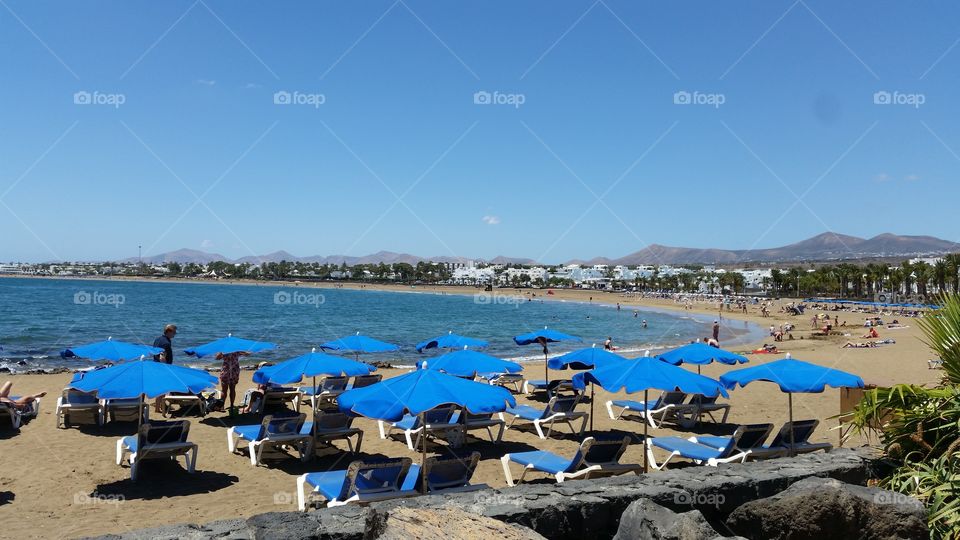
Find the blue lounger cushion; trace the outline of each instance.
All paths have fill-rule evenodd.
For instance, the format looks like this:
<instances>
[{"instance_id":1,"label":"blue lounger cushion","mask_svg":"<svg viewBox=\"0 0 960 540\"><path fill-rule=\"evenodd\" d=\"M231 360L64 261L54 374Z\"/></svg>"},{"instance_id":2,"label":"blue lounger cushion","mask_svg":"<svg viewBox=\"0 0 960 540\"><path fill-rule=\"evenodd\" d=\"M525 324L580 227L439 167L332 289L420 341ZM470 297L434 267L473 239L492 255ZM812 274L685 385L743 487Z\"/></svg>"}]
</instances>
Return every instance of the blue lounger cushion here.
<instances>
[{"instance_id":1,"label":"blue lounger cushion","mask_svg":"<svg viewBox=\"0 0 960 540\"><path fill-rule=\"evenodd\" d=\"M526 420L537 420L543 417L544 411L528 405L521 405L512 408L508 407L505 412Z\"/></svg>"},{"instance_id":2,"label":"blue lounger cushion","mask_svg":"<svg viewBox=\"0 0 960 540\"><path fill-rule=\"evenodd\" d=\"M546 451L529 451L531 452L510 453L510 460L518 464L525 466L529 465L539 470L553 474L561 472L567 472L571 465L571 460Z\"/></svg>"},{"instance_id":3,"label":"blue lounger cushion","mask_svg":"<svg viewBox=\"0 0 960 540\"><path fill-rule=\"evenodd\" d=\"M132 436L126 436L122 438L124 447L125 446L129 449L131 453L136 453L138 446L138 438L137 434Z\"/></svg>"},{"instance_id":4,"label":"blue lounger cushion","mask_svg":"<svg viewBox=\"0 0 960 540\"><path fill-rule=\"evenodd\" d=\"M247 441L257 441L261 430L261 424L255 424L257 425L234 426L234 433L241 438Z\"/></svg>"},{"instance_id":5,"label":"blue lounger cushion","mask_svg":"<svg viewBox=\"0 0 960 540\"><path fill-rule=\"evenodd\" d=\"M649 402L629 400L613 400L612 404L619 407L625 407L631 410L646 410L657 403L656 401L649 401Z\"/></svg>"},{"instance_id":6,"label":"blue lounger cushion","mask_svg":"<svg viewBox=\"0 0 960 540\"><path fill-rule=\"evenodd\" d=\"M677 451L684 457L691 459L706 461L706 460L720 458L723 454L722 450L695 443L679 437L671 436L673 437L659 437L652 439L652 444L658 447L671 452Z\"/></svg>"},{"instance_id":7,"label":"blue lounger cushion","mask_svg":"<svg viewBox=\"0 0 960 540\"><path fill-rule=\"evenodd\" d=\"M717 436L705 436L697 435L697 443L717 449L724 449L731 441L731 437Z\"/></svg>"}]
</instances>

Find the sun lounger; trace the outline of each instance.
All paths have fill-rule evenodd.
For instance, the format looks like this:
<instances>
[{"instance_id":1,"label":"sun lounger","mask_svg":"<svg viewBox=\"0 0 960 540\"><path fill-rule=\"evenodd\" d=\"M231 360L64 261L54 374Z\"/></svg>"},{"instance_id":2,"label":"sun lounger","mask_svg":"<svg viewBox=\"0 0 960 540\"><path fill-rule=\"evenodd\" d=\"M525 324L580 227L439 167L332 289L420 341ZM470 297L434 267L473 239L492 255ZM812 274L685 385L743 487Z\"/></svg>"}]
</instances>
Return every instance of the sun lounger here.
<instances>
[{"instance_id":1,"label":"sun lounger","mask_svg":"<svg viewBox=\"0 0 960 540\"><path fill-rule=\"evenodd\" d=\"M147 420L149 411L149 405L143 400L136 398L130 399L104 399L101 403L105 420L112 421L140 421L142 416L142 420Z\"/></svg>"},{"instance_id":2,"label":"sun lounger","mask_svg":"<svg viewBox=\"0 0 960 540\"><path fill-rule=\"evenodd\" d=\"M692 418L699 423L704 415L708 416L715 424L717 421L713 414L715 412L723 411L722 417L719 423L726 423L731 407L730 403L717 403L719 396L709 397L698 394L692 396L689 405L693 408Z\"/></svg>"},{"instance_id":3,"label":"sun lounger","mask_svg":"<svg viewBox=\"0 0 960 540\"><path fill-rule=\"evenodd\" d=\"M196 407L202 417L207 415L207 401L201 396L196 394L182 393L171 393L163 396L161 403L164 416L169 415L172 406L177 406L178 411L184 411Z\"/></svg>"},{"instance_id":4,"label":"sun lounger","mask_svg":"<svg viewBox=\"0 0 960 540\"><path fill-rule=\"evenodd\" d=\"M399 422L388 423L378 419L378 426L381 439L386 439L394 429L403 430L407 445L410 450L415 450L419 445L420 439L425 433L428 437L431 433L443 433L450 439L449 432L462 433L462 427L452 420L456 408L452 406L443 406L423 413L423 423L420 416L405 415Z\"/></svg>"},{"instance_id":5,"label":"sun lounger","mask_svg":"<svg viewBox=\"0 0 960 540\"><path fill-rule=\"evenodd\" d=\"M539 437L544 440L550 435L555 422L561 422L566 423L574 434L578 433L574 427L572 422L577 419L582 419L579 433L583 434L589 415L585 412L574 410L580 399L579 396L562 397L553 396L543 411L527 405L522 405L512 408L507 408L504 413L499 413L501 420L505 420L504 414L509 414L513 416L513 420L506 426L507 430L519 419L532 422ZM543 424L547 424L547 431L545 435L542 429Z\"/></svg>"},{"instance_id":6,"label":"sun lounger","mask_svg":"<svg viewBox=\"0 0 960 540\"><path fill-rule=\"evenodd\" d=\"M312 446L309 434L303 434L301 430L305 422L306 414L295 414L290 416L270 415L265 416L260 424L240 426L234 426L228 429L227 434L229 452L235 452L238 447L238 443L242 440L247 442L252 466L259 465L264 449L270 447L295 447L300 454L300 459L304 462L310 458Z\"/></svg>"},{"instance_id":7,"label":"sun lounger","mask_svg":"<svg viewBox=\"0 0 960 540\"><path fill-rule=\"evenodd\" d=\"M494 418L492 413L482 414L472 414L467 411L461 422L461 415L464 411L456 411L451 419L452 423L460 423L463 427L464 432L467 433L472 430L485 429L490 437L491 442L501 442L505 426L505 421L499 418ZM495 439L491 428L499 428Z\"/></svg>"},{"instance_id":8,"label":"sun lounger","mask_svg":"<svg viewBox=\"0 0 960 540\"><path fill-rule=\"evenodd\" d=\"M173 458L183 455L189 473L194 473L197 454L197 445L188 441L190 422L185 420L169 422L162 422L152 421L141 425L137 435L123 437L117 441L117 464L121 465L126 456L130 466L131 481L136 481L140 464L144 459L159 458Z\"/></svg>"},{"instance_id":9,"label":"sun lounger","mask_svg":"<svg viewBox=\"0 0 960 540\"><path fill-rule=\"evenodd\" d=\"M353 389L360 388L372 385L382 381L383 377L381 374L371 374L367 375L363 375L355 376L352 382L349 387L349 389Z\"/></svg>"},{"instance_id":10,"label":"sun lounger","mask_svg":"<svg viewBox=\"0 0 960 540\"><path fill-rule=\"evenodd\" d=\"M762 444L772 430L772 424L741 425L726 441L723 447L718 448L697 442L697 436L686 439L677 436L649 438L645 444L649 463L658 470L662 470L676 457L686 458L700 464L715 466L722 463L739 462L745 462L753 451L762 448ZM670 453L662 463L657 464L653 450L654 445Z\"/></svg>"},{"instance_id":11,"label":"sun lounger","mask_svg":"<svg viewBox=\"0 0 960 540\"><path fill-rule=\"evenodd\" d=\"M402 491L414 490L420 493L435 494L465 492L488 488L487 484L469 484L480 460L480 452L474 452L466 457L453 456L431 457L426 459L422 471L416 466L411 466L401 487ZM427 490L423 489L422 480L425 475L427 480Z\"/></svg>"},{"instance_id":12,"label":"sun lounger","mask_svg":"<svg viewBox=\"0 0 960 540\"><path fill-rule=\"evenodd\" d=\"M628 411L634 412L648 422L651 427L658 428L668 422L688 426L694 422L693 417L697 408L693 405L685 404L686 396L685 392L665 392L655 401L614 400L606 402L606 407L610 418L615 420L620 418ZM619 414L615 414L612 407L621 407Z\"/></svg>"},{"instance_id":13,"label":"sun lounger","mask_svg":"<svg viewBox=\"0 0 960 540\"><path fill-rule=\"evenodd\" d=\"M281 387L269 388L265 393L256 412L261 414L272 408L284 408L289 404L293 404L295 409L301 398L301 394L298 388Z\"/></svg>"},{"instance_id":14,"label":"sun lounger","mask_svg":"<svg viewBox=\"0 0 960 540\"><path fill-rule=\"evenodd\" d=\"M363 436L362 429L351 427L355 417L345 413L320 411L314 416L314 422L305 422L300 430L302 434L310 436L315 424L314 449L319 444L331 445L333 440L342 439L346 440L350 451L356 453L360 452ZM350 440L356 435L356 445Z\"/></svg>"},{"instance_id":15,"label":"sun lounger","mask_svg":"<svg viewBox=\"0 0 960 540\"><path fill-rule=\"evenodd\" d=\"M99 399L93 394L65 388L57 401L56 411L57 427L68 428L80 418L87 418L90 422L94 422L98 425L102 425L104 421L103 407Z\"/></svg>"},{"instance_id":16,"label":"sun lounger","mask_svg":"<svg viewBox=\"0 0 960 540\"><path fill-rule=\"evenodd\" d=\"M310 386L299 388L299 395L295 398L293 403L296 410L299 410L300 405L303 398L308 397L312 408L317 410L318 404L325 403L330 403L347 389L348 377L341 376L335 377L327 377L322 380L317 388Z\"/></svg>"},{"instance_id":17,"label":"sun lounger","mask_svg":"<svg viewBox=\"0 0 960 540\"><path fill-rule=\"evenodd\" d=\"M637 464L622 464L618 462L629 444L629 437L602 440L587 436L571 460L547 451L536 451L506 454L501 459L507 483L511 486L515 485L509 465L512 462L523 466L523 471L515 483L521 483L526 473L531 469L555 476L557 483L570 479L587 478L620 474L631 472L639 473L641 466Z\"/></svg>"},{"instance_id":18,"label":"sun lounger","mask_svg":"<svg viewBox=\"0 0 960 540\"><path fill-rule=\"evenodd\" d=\"M790 448L790 429L794 430L794 453L806 453L821 450L829 451L833 449L832 444L826 442L820 443L812 443L808 441L819 423L819 420L800 420L802 421L786 422L769 445L758 445L750 449L749 459L760 459L788 455ZM695 442L716 448L724 448L729 441L730 437L704 436L697 436ZM741 440L740 447L744 449L744 444Z\"/></svg>"},{"instance_id":19,"label":"sun lounger","mask_svg":"<svg viewBox=\"0 0 960 540\"><path fill-rule=\"evenodd\" d=\"M510 384L513 388L514 392L519 393L524 385L524 378L522 374L518 373L485 373L483 374L478 374L478 378L482 381L492 385L497 385L505 387ZM529 393L525 389L524 393Z\"/></svg>"},{"instance_id":20,"label":"sun lounger","mask_svg":"<svg viewBox=\"0 0 960 540\"><path fill-rule=\"evenodd\" d=\"M363 504L375 501L414 496L420 494L415 488L403 489L402 485L410 475L414 475L410 482L414 482L420 471L419 466L413 466L410 458L370 461L356 461L351 463L346 470L308 473L297 478L298 509L305 511L313 493L320 495L328 507L338 506L353 503Z\"/></svg>"},{"instance_id":21,"label":"sun lounger","mask_svg":"<svg viewBox=\"0 0 960 540\"><path fill-rule=\"evenodd\" d=\"M38 398L29 404L28 408L24 409L19 409L11 404L5 403L0 403L0 417L6 417L10 420L12 429L17 430L25 419L35 418L39 412L40 399ZM9 399L16 401L21 396L9 396Z\"/></svg>"}]
</instances>

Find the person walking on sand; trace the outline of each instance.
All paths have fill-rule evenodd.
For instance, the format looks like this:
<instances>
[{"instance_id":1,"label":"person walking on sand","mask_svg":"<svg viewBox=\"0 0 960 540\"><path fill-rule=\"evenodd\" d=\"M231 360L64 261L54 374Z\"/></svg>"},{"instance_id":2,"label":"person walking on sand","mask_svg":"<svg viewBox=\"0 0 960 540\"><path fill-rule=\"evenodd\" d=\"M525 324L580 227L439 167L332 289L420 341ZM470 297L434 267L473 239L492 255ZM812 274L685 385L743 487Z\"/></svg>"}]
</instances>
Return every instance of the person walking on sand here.
<instances>
[{"instance_id":1,"label":"person walking on sand","mask_svg":"<svg viewBox=\"0 0 960 540\"><path fill-rule=\"evenodd\" d=\"M229 393L230 411L232 415L235 408L236 387L239 382L240 369L239 360L240 356L247 356L250 354L245 351L235 351L237 352L226 353L218 352L215 359L222 360L222 364L220 373L221 393L221 399L226 400Z\"/></svg>"}]
</instances>

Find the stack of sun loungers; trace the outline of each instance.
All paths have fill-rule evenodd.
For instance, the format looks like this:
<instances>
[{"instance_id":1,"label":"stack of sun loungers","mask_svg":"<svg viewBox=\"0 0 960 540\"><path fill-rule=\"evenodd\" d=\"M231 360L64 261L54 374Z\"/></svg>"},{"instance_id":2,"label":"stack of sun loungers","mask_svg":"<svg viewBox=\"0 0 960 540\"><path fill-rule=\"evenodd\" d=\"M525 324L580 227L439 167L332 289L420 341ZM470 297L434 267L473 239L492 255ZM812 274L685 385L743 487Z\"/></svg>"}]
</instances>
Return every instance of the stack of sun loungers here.
<instances>
[{"instance_id":1,"label":"stack of sun loungers","mask_svg":"<svg viewBox=\"0 0 960 540\"><path fill-rule=\"evenodd\" d=\"M829 443L814 443L809 441L819 422L818 420L805 420L786 423L769 444L764 444L773 429L773 424L740 425L730 437L698 436L685 439L681 437L657 437L649 439L646 446L649 462L660 471L676 458L684 458L699 464L714 466L718 464L776 457L819 450L830 451L833 446ZM657 464L654 447L669 453L661 463Z\"/></svg>"},{"instance_id":2,"label":"stack of sun loungers","mask_svg":"<svg viewBox=\"0 0 960 540\"><path fill-rule=\"evenodd\" d=\"M428 458L424 463L423 470L409 458L356 461L350 464L346 470L340 470L305 474L297 478L298 509L305 511L314 497L319 496L324 504L329 507L354 503L361 504L382 500L409 497L425 493L435 494L482 489L487 485L473 485L469 483L479 460L479 453L475 452L468 457L449 456ZM426 476L426 486L422 481Z\"/></svg>"},{"instance_id":3,"label":"stack of sun loungers","mask_svg":"<svg viewBox=\"0 0 960 540\"><path fill-rule=\"evenodd\" d=\"M82 420L86 420L87 423L95 423L102 426L105 421L103 406L100 399L93 394L65 388L57 401L56 410L57 428L68 428Z\"/></svg>"},{"instance_id":4,"label":"stack of sun loungers","mask_svg":"<svg viewBox=\"0 0 960 540\"><path fill-rule=\"evenodd\" d=\"M654 428L658 428L667 423L689 427L701 421L705 417L709 417L712 421L717 422L713 414L723 412L720 423L725 423L731 406L726 403L718 403L716 397L710 398L700 395L693 395L687 402L688 394L681 392L663 392L657 399L652 401L618 400L606 401L606 407L610 418L616 420L627 414L635 414ZM620 411L615 414L614 407L619 407Z\"/></svg>"}]
</instances>

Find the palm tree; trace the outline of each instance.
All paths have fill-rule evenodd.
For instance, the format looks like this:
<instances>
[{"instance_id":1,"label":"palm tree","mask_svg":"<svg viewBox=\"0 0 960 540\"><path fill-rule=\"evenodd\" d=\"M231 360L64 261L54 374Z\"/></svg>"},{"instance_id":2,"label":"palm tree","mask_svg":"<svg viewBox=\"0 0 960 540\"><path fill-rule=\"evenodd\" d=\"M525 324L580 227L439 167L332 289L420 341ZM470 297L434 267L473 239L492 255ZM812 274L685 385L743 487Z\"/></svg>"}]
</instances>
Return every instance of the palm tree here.
<instances>
[{"instance_id":1,"label":"palm tree","mask_svg":"<svg viewBox=\"0 0 960 540\"><path fill-rule=\"evenodd\" d=\"M939 293L942 294L946 289L946 285L949 265L942 257L935 262L933 269L933 278Z\"/></svg>"},{"instance_id":2,"label":"palm tree","mask_svg":"<svg viewBox=\"0 0 960 540\"><path fill-rule=\"evenodd\" d=\"M948 268L948 274L952 287L952 291L955 293L960 293L960 253L952 253L954 254L949 254L944 257Z\"/></svg>"}]
</instances>

